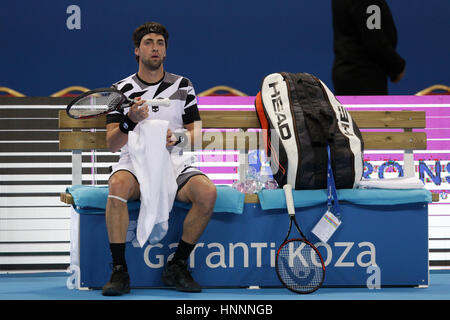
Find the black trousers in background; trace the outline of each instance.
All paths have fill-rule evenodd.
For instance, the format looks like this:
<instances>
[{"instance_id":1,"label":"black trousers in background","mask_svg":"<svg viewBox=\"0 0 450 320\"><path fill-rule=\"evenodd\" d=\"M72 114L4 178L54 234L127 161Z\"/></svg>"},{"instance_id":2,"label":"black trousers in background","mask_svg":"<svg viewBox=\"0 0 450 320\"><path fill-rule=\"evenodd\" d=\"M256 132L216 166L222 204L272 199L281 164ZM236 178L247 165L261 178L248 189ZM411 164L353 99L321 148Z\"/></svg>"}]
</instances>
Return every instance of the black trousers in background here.
<instances>
[{"instance_id":1,"label":"black trousers in background","mask_svg":"<svg viewBox=\"0 0 450 320\"><path fill-rule=\"evenodd\" d=\"M342 72L333 70L332 78L334 87L334 95L350 95L354 96L363 95L388 95L388 80L387 75L367 70L364 75L360 72L353 74L350 72Z\"/></svg>"}]
</instances>

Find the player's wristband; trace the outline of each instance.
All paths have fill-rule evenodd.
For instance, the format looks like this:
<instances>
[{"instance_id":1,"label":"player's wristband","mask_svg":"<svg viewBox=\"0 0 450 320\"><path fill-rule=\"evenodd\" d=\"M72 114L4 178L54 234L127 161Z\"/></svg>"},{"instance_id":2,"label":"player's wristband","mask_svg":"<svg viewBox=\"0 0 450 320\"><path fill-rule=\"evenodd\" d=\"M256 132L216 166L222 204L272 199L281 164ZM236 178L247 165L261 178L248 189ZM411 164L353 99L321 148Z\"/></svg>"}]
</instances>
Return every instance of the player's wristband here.
<instances>
[{"instance_id":1,"label":"player's wristband","mask_svg":"<svg viewBox=\"0 0 450 320\"><path fill-rule=\"evenodd\" d=\"M137 123L133 122L128 116L129 115L125 115L125 117L123 121L119 123L119 128L123 133L128 134L130 130L131 131L136 127Z\"/></svg>"},{"instance_id":2,"label":"player's wristband","mask_svg":"<svg viewBox=\"0 0 450 320\"><path fill-rule=\"evenodd\" d=\"M189 140L189 139L186 133L180 133L176 132L178 133L174 133L177 139L174 145L175 146L179 146L177 147L183 148L188 144Z\"/></svg>"},{"instance_id":3,"label":"player's wristband","mask_svg":"<svg viewBox=\"0 0 450 320\"><path fill-rule=\"evenodd\" d=\"M184 137L180 135L181 136L178 136L176 141L174 145L175 146L183 142L184 142L185 138Z\"/></svg>"}]
</instances>

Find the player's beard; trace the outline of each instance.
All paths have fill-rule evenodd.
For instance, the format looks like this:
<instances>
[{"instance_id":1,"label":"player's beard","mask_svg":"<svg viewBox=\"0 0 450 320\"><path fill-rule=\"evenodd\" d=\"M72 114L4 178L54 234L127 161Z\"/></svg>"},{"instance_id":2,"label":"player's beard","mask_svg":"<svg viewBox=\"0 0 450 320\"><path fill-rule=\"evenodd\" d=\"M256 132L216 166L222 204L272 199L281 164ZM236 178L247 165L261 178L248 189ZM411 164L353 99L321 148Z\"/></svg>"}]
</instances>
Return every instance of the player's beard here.
<instances>
[{"instance_id":1,"label":"player's beard","mask_svg":"<svg viewBox=\"0 0 450 320\"><path fill-rule=\"evenodd\" d=\"M149 59L145 58L141 58L141 60L144 66L148 69L152 71L158 70L161 66L165 59L165 55L163 58L156 60L154 60L150 58Z\"/></svg>"}]
</instances>

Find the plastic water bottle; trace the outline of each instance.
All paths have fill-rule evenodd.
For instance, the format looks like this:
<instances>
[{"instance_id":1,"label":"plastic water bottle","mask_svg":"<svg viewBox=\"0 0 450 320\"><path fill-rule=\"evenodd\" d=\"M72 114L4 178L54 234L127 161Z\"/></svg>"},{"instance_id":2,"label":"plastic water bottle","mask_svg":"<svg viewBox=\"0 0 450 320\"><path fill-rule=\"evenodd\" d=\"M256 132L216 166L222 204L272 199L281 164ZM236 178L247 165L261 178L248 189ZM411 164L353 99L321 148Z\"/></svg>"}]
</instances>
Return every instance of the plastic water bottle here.
<instances>
[{"instance_id":1,"label":"plastic water bottle","mask_svg":"<svg viewBox=\"0 0 450 320\"><path fill-rule=\"evenodd\" d=\"M264 188L270 190L278 189L279 188L278 184L276 180L272 178L268 179L265 183Z\"/></svg>"},{"instance_id":2,"label":"plastic water bottle","mask_svg":"<svg viewBox=\"0 0 450 320\"><path fill-rule=\"evenodd\" d=\"M267 174L267 172L259 172L253 167L249 167L246 173L245 181L242 182L238 181L233 182L232 187L240 192L245 193L251 194L253 193L257 193L263 189L267 189L272 190L278 188L278 185L271 175Z\"/></svg>"},{"instance_id":3,"label":"plastic water bottle","mask_svg":"<svg viewBox=\"0 0 450 320\"><path fill-rule=\"evenodd\" d=\"M242 193L244 193L244 186L243 182L241 182L237 180L233 182L232 187L233 188Z\"/></svg>"},{"instance_id":4,"label":"plastic water bottle","mask_svg":"<svg viewBox=\"0 0 450 320\"><path fill-rule=\"evenodd\" d=\"M251 193L256 193L257 187L257 181L253 179L246 179L244 183L244 193L253 194Z\"/></svg>"}]
</instances>

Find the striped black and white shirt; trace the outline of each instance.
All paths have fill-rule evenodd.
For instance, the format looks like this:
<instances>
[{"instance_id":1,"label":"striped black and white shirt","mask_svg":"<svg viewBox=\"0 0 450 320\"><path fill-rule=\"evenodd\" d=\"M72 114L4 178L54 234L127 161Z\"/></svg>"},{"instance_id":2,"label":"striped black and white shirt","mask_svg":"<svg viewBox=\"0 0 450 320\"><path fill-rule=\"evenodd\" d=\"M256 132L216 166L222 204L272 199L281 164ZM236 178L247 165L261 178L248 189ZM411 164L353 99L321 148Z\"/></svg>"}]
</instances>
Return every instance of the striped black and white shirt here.
<instances>
[{"instance_id":1,"label":"striped black and white shirt","mask_svg":"<svg viewBox=\"0 0 450 320\"><path fill-rule=\"evenodd\" d=\"M112 85L126 96L132 99L139 97L143 99L170 98L171 102L170 107L164 107L150 106L149 115L149 119L157 119L169 121L169 128L173 131L178 130L183 128L185 124L189 124L200 119L195 92L192 84L190 80L184 77L170 73L165 72L164 76L158 83L148 83L139 78L136 73ZM126 108L122 111L114 111L107 115L107 124L122 121L129 108Z\"/></svg>"},{"instance_id":2,"label":"striped black and white shirt","mask_svg":"<svg viewBox=\"0 0 450 320\"><path fill-rule=\"evenodd\" d=\"M112 85L115 88L119 90L126 96L132 99L139 97L143 99L170 98L171 102L169 107L149 106L149 119L167 120L169 123L169 128L174 132L179 132L185 130L184 125L192 123L200 119L195 92L192 84L190 80L184 77L167 72L165 72L164 76L158 83L148 83L139 78L136 73ZM128 112L129 106L120 111L114 111L108 114L106 120L107 124L118 122L120 123ZM126 160L129 158L128 149L128 143L121 148L121 160Z\"/></svg>"}]
</instances>

